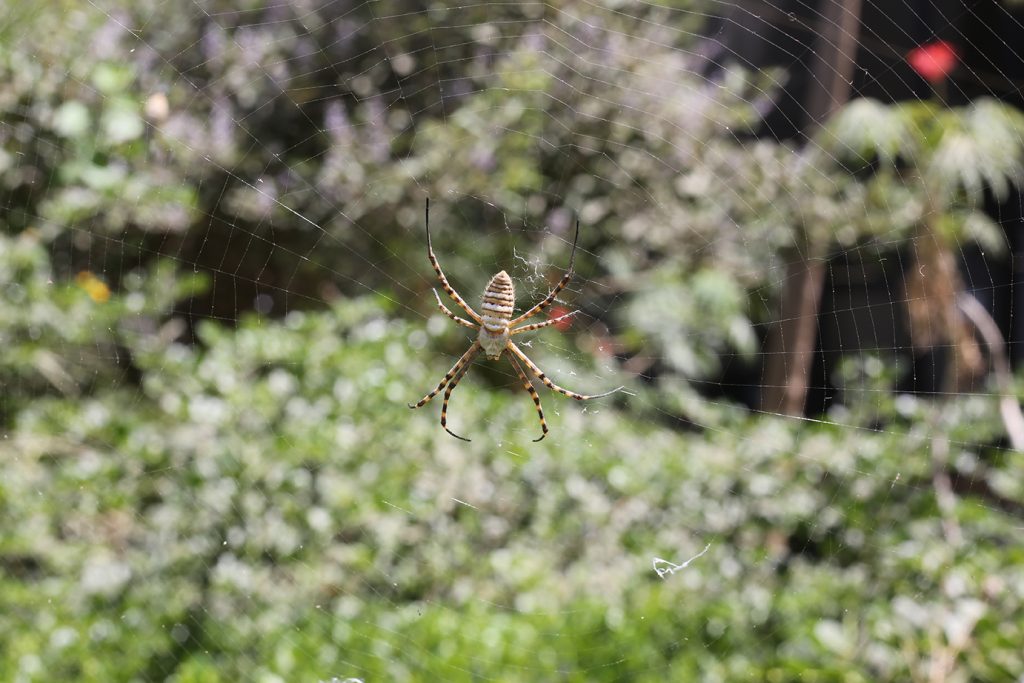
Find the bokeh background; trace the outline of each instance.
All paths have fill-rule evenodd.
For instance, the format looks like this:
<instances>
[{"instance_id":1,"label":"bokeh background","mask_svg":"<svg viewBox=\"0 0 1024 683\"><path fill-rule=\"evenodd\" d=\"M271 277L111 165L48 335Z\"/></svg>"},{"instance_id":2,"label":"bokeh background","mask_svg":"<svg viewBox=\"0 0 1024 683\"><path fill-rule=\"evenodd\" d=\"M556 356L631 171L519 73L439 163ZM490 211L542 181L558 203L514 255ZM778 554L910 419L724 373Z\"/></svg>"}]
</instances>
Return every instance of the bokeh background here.
<instances>
[{"instance_id":1,"label":"bokeh background","mask_svg":"<svg viewBox=\"0 0 1024 683\"><path fill-rule=\"evenodd\" d=\"M914 0L430 2L387 0L7 1L0 23L0 681L729 681L992 681L1024 678L1024 418L1020 413L1022 197L1024 174L1024 10L1019 2ZM575 280L545 315L579 314L528 337L526 351L560 384L579 391L628 390L582 405L541 389L552 433L541 443L532 405L509 366L479 359L455 392L448 419L471 443L454 440L437 425L439 405L408 411L468 346L469 336L436 310L423 230L423 202L431 197L434 247L452 282L473 305L491 274L505 268L517 282L520 309L543 297L567 266L575 216L582 222Z\"/></svg>"}]
</instances>

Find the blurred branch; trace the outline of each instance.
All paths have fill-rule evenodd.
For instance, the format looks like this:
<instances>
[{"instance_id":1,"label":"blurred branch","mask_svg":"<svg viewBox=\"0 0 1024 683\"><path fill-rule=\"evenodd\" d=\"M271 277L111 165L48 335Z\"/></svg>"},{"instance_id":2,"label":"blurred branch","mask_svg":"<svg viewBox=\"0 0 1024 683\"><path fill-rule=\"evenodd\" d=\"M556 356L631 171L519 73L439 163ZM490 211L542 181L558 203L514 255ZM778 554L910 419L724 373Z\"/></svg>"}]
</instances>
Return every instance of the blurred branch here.
<instances>
[{"instance_id":1,"label":"blurred branch","mask_svg":"<svg viewBox=\"0 0 1024 683\"><path fill-rule=\"evenodd\" d=\"M58 390L66 396L78 396L79 388L74 378L64 368L60 358L57 354L46 349L40 349L33 355L33 364L38 372Z\"/></svg>"},{"instance_id":2,"label":"blurred branch","mask_svg":"<svg viewBox=\"0 0 1024 683\"><path fill-rule=\"evenodd\" d=\"M956 514L956 499L948 471L950 448L949 438L940 427L940 423L944 420L944 407L940 406L935 408L932 414L932 431L934 435L931 441L932 475L932 483L935 491L936 503L941 516L944 534L948 543L955 548L963 543L963 535Z\"/></svg>"},{"instance_id":3,"label":"blurred branch","mask_svg":"<svg viewBox=\"0 0 1024 683\"><path fill-rule=\"evenodd\" d=\"M972 294L962 291L956 302L961 311L976 328L984 340L992 360L992 367L1000 397L1000 413L1013 449L1019 451L1024 451L1024 414L1012 389L1013 378L1009 362L1006 354L1005 341L996 323L982 304Z\"/></svg>"}]
</instances>

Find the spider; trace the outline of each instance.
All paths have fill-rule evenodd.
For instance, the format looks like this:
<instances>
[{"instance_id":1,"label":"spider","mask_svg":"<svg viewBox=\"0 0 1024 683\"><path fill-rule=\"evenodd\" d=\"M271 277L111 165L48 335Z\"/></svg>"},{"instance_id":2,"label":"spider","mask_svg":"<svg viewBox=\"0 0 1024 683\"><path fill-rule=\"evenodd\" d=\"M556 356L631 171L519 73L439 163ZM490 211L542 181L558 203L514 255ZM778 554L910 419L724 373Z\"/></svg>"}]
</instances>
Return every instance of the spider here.
<instances>
[{"instance_id":1,"label":"spider","mask_svg":"<svg viewBox=\"0 0 1024 683\"><path fill-rule=\"evenodd\" d=\"M483 315L477 314L449 284L432 249L429 228L429 197L425 210L428 257L444 291L469 315L473 322L457 316L443 304L437 292L433 290L437 304L442 312L458 324L479 332L477 338L446 374L436 388L410 407L414 409L424 406L440 392L445 389L440 420L441 426L453 437L466 441L470 441L447 428L447 409L451 394L468 369L471 362L482 350L490 360L498 361L506 350L509 361L535 405L543 433L535 442L542 440L549 431L538 394L523 368L522 363L549 388L571 398L581 401L607 396L624 388L620 387L600 394L584 395L559 387L511 340L512 336L550 326L574 315L577 310L544 322L515 327L550 305L571 280L579 229L578 218L568 269L559 282L544 299L516 318L512 319L514 307L514 285L508 274L503 270L492 277L485 289L482 302Z\"/></svg>"}]
</instances>

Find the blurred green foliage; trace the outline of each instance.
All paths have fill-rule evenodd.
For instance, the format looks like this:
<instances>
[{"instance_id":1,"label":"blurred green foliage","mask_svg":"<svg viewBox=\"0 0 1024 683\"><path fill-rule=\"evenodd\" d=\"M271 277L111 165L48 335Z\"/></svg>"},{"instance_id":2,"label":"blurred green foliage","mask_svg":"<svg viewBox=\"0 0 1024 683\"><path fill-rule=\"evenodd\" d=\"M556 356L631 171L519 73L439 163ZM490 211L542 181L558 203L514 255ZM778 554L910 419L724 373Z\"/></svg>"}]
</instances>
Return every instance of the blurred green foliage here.
<instances>
[{"instance_id":1,"label":"blurred green foliage","mask_svg":"<svg viewBox=\"0 0 1024 683\"><path fill-rule=\"evenodd\" d=\"M1002 187L1020 173L1005 133L1020 123L986 104L952 113L858 103L837 120L816 155L745 138L776 77L727 69L713 82L696 76L690 45L705 21L706 2L617 10L582 2L482 5L409 13L400 2L258 5L218 0L188 7L161 2L19 3L0 22L0 294L0 679L22 681L437 680L1001 680L1024 672L1024 556L1018 542L1024 496L1022 461L1002 447L994 396L980 394L933 402L896 394L888 358L851 358L838 375L848 400L829 423L766 418L697 394L689 383L716 375L728 353L751 358L783 265L778 254L803 229L841 249L875 239L898 242L920 220L926 186L904 172L944 164L949 215L968 210L979 186ZM533 408L509 370L473 371L455 393L449 419L474 442L455 442L427 415L404 407L434 383L466 339L432 308L421 230L423 196L435 197L438 235L452 279L468 283L513 253L563 250L576 211L583 220L587 286L573 298L594 323L570 337L545 329L529 352L545 368L583 391L602 388L615 372L601 348L644 361L630 370L655 380L587 408L544 396L553 434L536 446ZM978 135L965 153L993 173L976 177L937 151L949 131ZM521 223L550 227L546 246L499 228ZM246 312L257 291L276 299L276 319ZM950 228L958 241L982 237L986 223L964 219ZM710 548L683 571L659 579L653 558L680 563ZM544 292L549 273L538 267L522 297ZM866 182L850 166L893 162Z\"/></svg>"},{"instance_id":2,"label":"blurred green foliage","mask_svg":"<svg viewBox=\"0 0 1024 683\"><path fill-rule=\"evenodd\" d=\"M949 404L934 430L922 429L937 406L905 397L885 431L870 431L852 415L847 425L811 427L729 412L699 434L642 425L617 406L583 411L548 397L556 433L534 446L532 408L509 372L506 390L489 389L470 376L454 395L452 419L476 440L463 445L403 406L413 388L429 386L439 368L420 360L445 326L402 321L379 299L363 298L316 313L294 312L278 323L248 316L235 331L212 322L200 326L200 347L152 335L125 335L122 341L144 377L138 386L122 380L73 402L53 393L19 409L0 446L4 467L0 504L7 531L0 546L0 668L8 680L319 680L335 675L390 679L615 680L814 676L825 681L921 678L941 655L958 674L994 681L1020 669L1023 600L1020 547L1013 543L1021 511L999 505L1022 496L1019 458L987 455L974 441L992 439L1001 428L985 396ZM953 474L982 495L967 495L946 518L936 506L929 447L939 435L953 440ZM679 563L710 543L710 551L680 573L658 579L650 565L655 556Z\"/></svg>"}]
</instances>

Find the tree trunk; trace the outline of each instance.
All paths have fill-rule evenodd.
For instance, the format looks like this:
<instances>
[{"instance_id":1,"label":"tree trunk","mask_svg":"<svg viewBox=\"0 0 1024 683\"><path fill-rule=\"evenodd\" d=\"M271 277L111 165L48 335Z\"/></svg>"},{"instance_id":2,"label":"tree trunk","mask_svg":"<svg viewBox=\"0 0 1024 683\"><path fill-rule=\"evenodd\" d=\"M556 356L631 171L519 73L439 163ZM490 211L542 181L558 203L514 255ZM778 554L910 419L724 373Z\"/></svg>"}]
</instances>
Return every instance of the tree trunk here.
<instances>
[{"instance_id":1,"label":"tree trunk","mask_svg":"<svg viewBox=\"0 0 1024 683\"><path fill-rule=\"evenodd\" d=\"M767 361L763 381L761 410L788 415L799 415L803 413L817 339L819 306L823 290L826 262L824 258L799 257L788 264L780 310L780 317L774 328L767 347Z\"/></svg>"},{"instance_id":2,"label":"tree trunk","mask_svg":"<svg viewBox=\"0 0 1024 683\"><path fill-rule=\"evenodd\" d=\"M769 334L761 401L761 410L790 415L801 415L804 409L815 348L817 344L817 318L825 276L827 245L812 245L805 249L798 249L787 267L787 276L782 289L779 320ZM811 69L812 79L807 95L804 137L810 141L815 130L840 107L849 100L860 27L861 0L823 0L814 57Z\"/></svg>"}]
</instances>

